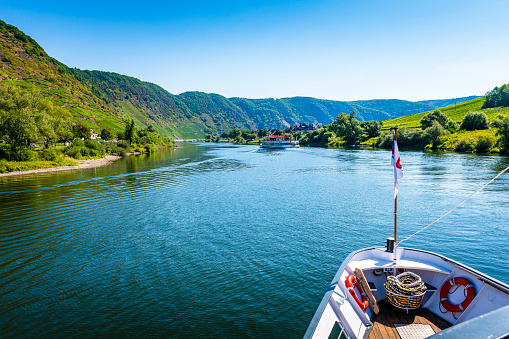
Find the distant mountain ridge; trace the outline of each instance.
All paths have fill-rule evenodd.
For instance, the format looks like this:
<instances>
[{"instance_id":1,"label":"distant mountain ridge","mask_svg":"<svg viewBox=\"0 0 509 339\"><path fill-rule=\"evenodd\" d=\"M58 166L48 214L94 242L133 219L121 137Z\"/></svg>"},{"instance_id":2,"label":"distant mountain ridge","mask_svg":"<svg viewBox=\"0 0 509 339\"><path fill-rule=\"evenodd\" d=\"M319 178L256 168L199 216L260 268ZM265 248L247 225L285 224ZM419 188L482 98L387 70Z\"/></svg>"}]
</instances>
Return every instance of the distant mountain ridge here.
<instances>
[{"instance_id":1,"label":"distant mountain ridge","mask_svg":"<svg viewBox=\"0 0 509 339\"><path fill-rule=\"evenodd\" d=\"M236 128L251 130L263 128L284 128L301 122L329 124L340 113L348 113L356 108L358 120L383 120L426 111L474 99L479 96L474 96L452 99L430 100L415 102L393 99L352 101L348 102L302 97L271 99L227 98L219 94L196 92L187 92L176 95L169 93L160 86L131 77L110 72L81 70L76 68L70 68L47 55L38 43L15 27L0 20L0 80L15 81L18 85L26 87L33 86L55 104L69 110L73 116L73 120L94 128L108 127L118 131L123 129L123 116L130 115L139 127L153 125L161 132L169 136L188 138L199 138L209 134L218 134Z\"/></svg>"}]
</instances>

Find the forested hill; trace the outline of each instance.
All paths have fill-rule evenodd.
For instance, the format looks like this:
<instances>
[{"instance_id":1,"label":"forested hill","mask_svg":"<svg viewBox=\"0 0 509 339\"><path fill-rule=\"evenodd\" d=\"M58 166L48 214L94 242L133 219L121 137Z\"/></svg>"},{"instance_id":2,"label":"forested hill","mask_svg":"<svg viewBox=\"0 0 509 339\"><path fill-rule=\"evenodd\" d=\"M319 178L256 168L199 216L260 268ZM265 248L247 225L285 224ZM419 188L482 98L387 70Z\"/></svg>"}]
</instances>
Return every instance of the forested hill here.
<instances>
[{"instance_id":1,"label":"forested hill","mask_svg":"<svg viewBox=\"0 0 509 339\"><path fill-rule=\"evenodd\" d=\"M244 129L251 129L256 128L253 123L249 121L243 112L226 98L216 94L208 94L196 92L188 92L177 95L173 95L157 85L134 78L109 72L93 71L84 71L77 69L68 69L68 72L81 82L110 107L121 114L131 116L139 126L154 125L162 132L177 137L185 137L190 138L201 137L206 134L219 134L237 127Z\"/></svg>"},{"instance_id":2,"label":"forested hill","mask_svg":"<svg viewBox=\"0 0 509 339\"><path fill-rule=\"evenodd\" d=\"M169 93L160 86L131 77L109 72L80 70L76 68L70 68L47 55L41 46L34 40L15 27L0 20L0 80L13 82L22 87L35 87L41 93L51 99L53 103L70 111L74 121L78 121L94 129L108 127L115 131L123 130L123 116L130 115L138 127L153 125L161 132L169 136L189 138L199 138L209 134L219 134L237 127L242 129L281 128L302 122L311 123L318 122L328 125L340 112L348 113L356 108L358 120L383 120L430 110L452 104L466 101L476 97L416 102L401 100L370 100L349 102L318 99L306 97L297 97L277 99L259 99L227 98L218 94L211 94L199 92L187 92L177 95Z\"/></svg>"}]
</instances>

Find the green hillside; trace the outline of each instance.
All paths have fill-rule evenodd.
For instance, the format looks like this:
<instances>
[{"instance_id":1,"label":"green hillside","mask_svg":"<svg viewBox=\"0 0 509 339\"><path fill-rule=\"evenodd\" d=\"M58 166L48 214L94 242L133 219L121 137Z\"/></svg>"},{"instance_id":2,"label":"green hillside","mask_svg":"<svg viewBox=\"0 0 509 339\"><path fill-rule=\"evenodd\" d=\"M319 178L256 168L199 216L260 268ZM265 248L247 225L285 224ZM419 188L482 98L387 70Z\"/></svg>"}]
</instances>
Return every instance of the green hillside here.
<instances>
[{"instance_id":1,"label":"green hillside","mask_svg":"<svg viewBox=\"0 0 509 339\"><path fill-rule=\"evenodd\" d=\"M477 111L481 110L484 103L485 97L481 97L476 99L469 101L441 108L439 109L456 123L460 124L465 114L471 111ZM408 127L413 128L420 128L421 126L420 121L427 112L424 112L415 114L408 115L398 118L386 120L383 121L383 129L388 129L392 126ZM496 111L501 109L493 109L492 108L493 112L488 112L484 111L488 114L488 117L496 115Z\"/></svg>"},{"instance_id":2,"label":"green hillside","mask_svg":"<svg viewBox=\"0 0 509 339\"><path fill-rule=\"evenodd\" d=\"M74 121L78 121L91 128L108 127L114 130L121 128L122 122L121 116L93 94L73 76L67 72L67 67L53 58L49 57L37 42L13 26L7 24L0 20L0 80L9 81L21 87L32 87L52 101L54 105L64 108L71 113Z\"/></svg>"},{"instance_id":3,"label":"green hillside","mask_svg":"<svg viewBox=\"0 0 509 339\"><path fill-rule=\"evenodd\" d=\"M251 130L255 129L284 128L301 122L330 124L340 113L350 113L353 109L357 109L357 118L362 121L373 120L383 120L433 109L452 101L459 103L469 98L463 98L414 102L399 100L370 100L346 102L303 97L297 97L277 99L261 99L227 98L218 94L195 92L188 92L177 95L171 94L156 84L148 83L132 77L109 72L92 71L70 68L47 55L38 43L15 27L0 20L0 80L12 82L22 87L33 87L57 105L69 111L74 122L79 122L97 130L107 127L114 131L122 131L124 127L123 117L129 115L138 127L153 126L164 135L180 138L202 138L207 134L218 135L236 128ZM413 118L408 118L410 125Z\"/></svg>"}]
</instances>

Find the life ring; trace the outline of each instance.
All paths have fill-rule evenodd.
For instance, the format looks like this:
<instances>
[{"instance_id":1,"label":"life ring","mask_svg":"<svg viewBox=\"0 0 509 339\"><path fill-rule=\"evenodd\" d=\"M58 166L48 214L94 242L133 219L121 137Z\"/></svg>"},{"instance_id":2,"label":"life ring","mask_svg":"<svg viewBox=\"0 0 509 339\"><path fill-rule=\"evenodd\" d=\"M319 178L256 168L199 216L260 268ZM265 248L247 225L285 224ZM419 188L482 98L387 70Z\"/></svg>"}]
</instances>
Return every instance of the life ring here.
<instances>
[{"instance_id":1,"label":"life ring","mask_svg":"<svg viewBox=\"0 0 509 339\"><path fill-rule=\"evenodd\" d=\"M369 304L369 302L368 302L365 294L362 290L359 282L357 278L353 275L348 275L345 280L345 285L356 302L362 310L363 311L364 311L368 308ZM356 286L358 290L362 295L362 303L359 299L356 294L354 290L354 285Z\"/></svg>"},{"instance_id":2,"label":"life ring","mask_svg":"<svg viewBox=\"0 0 509 339\"><path fill-rule=\"evenodd\" d=\"M456 277L447 281L442 287L440 294L440 302L445 309L451 312L462 312L467 308L474 298L476 294L475 287L472 282L468 279L463 277ZM450 303L447 297L449 290L455 285L461 285L465 287L466 293L465 299L459 304L454 305Z\"/></svg>"}]
</instances>

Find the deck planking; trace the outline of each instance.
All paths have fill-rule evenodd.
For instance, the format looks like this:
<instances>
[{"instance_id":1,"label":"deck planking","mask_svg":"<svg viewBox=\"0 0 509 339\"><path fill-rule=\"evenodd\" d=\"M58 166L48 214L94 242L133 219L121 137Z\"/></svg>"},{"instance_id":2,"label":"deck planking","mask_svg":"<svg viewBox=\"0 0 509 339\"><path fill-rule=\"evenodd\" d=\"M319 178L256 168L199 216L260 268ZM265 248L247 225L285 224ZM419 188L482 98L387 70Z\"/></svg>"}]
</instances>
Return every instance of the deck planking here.
<instances>
[{"instance_id":1,"label":"deck planking","mask_svg":"<svg viewBox=\"0 0 509 339\"><path fill-rule=\"evenodd\" d=\"M431 326L436 333L441 331L451 326L451 324L428 310L421 308L414 310L409 310L408 315L405 310L399 309L389 304L387 300L383 300L379 302L380 312L376 319L367 339L401 339L394 325L395 324L427 324Z\"/></svg>"}]
</instances>

